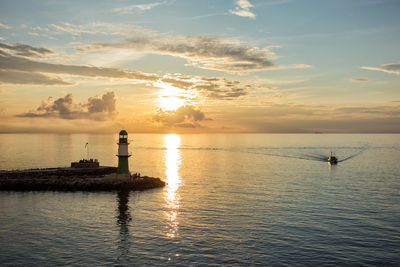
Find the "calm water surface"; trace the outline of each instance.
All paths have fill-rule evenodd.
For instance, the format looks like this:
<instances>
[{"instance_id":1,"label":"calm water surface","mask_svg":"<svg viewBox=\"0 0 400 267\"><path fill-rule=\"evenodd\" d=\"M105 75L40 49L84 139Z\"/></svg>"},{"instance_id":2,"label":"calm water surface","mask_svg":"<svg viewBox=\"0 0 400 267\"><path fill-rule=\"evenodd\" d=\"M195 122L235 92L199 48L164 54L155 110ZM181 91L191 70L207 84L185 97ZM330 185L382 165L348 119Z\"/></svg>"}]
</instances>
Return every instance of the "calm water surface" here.
<instances>
[{"instance_id":1,"label":"calm water surface","mask_svg":"<svg viewBox=\"0 0 400 267\"><path fill-rule=\"evenodd\" d=\"M362 265L381 266L400 265L400 135L257 134L173 135L131 135L131 171L164 179L168 184L165 188L131 193L0 192L0 265L32 265L49 266L70 264L75 265L236 265L240 266L257 265ZM116 135L95 135L8 134L0 136L0 169L15 169L66 166L71 162L86 156L85 143L89 142L90 156L99 159L103 165L117 165ZM350 158L330 167L324 160L333 150L340 160Z\"/></svg>"}]
</instances>

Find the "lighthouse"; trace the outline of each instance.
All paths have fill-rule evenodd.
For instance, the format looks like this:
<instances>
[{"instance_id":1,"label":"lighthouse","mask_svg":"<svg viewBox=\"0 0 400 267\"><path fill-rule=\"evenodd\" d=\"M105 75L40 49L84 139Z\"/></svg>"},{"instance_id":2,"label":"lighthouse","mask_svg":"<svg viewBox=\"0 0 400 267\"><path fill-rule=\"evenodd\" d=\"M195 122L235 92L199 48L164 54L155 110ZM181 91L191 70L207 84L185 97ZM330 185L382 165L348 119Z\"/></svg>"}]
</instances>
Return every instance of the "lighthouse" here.
<instances>
[{"instance_id":1,"label":"lighthouse","mask_svg":"<svg viewBox=\"0 0 400 267\"><path fill-rule=\"evenodd\" d=\"M120 174L130 174L129 170L129 166L128 159L131 156L128 151L128 144L129 146L128 138L128 134L125 130L121 130L119 134L118 151L118 166L117 173Z\"/></svg>"}]
</instances>

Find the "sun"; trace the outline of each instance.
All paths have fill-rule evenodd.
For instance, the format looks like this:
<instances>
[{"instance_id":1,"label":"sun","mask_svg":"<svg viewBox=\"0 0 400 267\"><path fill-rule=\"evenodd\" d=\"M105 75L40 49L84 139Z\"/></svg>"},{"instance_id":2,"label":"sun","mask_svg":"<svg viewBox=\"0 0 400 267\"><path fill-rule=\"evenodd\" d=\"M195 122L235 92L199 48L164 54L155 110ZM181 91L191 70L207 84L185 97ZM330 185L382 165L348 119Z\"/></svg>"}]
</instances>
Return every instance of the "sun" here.
<instances>
[{"instance_id":1,"label":"sun","mask_svg":"<svg viewBox=\"0 0 400 267\"><path fill-rule=\"evenodd\" d=\"M166 111L174 111L176 110L185 104L185 100L182 99L174 96L169 96L171 97L161 97L158 99L159 103L158 106L162 109Z\"/></svg>"},{"instance_id":2,"label":"sun","mask_svg":"<svg viewBox=\"0 0 400 267\"><path fill-rule=\"evenodd\" d=\"M157 105L162 109L165 111L174 111L185 105L186 102L185 97L185 90L175 87L167 83L159 82L154 85L158 86L156 87L163 88L155 93L158 97L157 101L158 101Z\"/></svg>"}]
</instances>

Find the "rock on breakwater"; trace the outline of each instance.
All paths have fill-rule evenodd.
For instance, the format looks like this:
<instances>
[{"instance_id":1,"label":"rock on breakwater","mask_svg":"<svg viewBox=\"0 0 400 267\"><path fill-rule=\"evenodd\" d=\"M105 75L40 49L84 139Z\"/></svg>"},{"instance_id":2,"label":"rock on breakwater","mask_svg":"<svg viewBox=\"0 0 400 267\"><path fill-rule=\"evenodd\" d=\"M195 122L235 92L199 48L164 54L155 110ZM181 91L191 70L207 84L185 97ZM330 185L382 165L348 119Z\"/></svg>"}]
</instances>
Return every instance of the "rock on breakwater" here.
<instances>
[{"instance_id":1,"label":"rock on breakwater","mask_svg":"<svg viewBox=\"0 0 400 267\"><path fill-rule=\"evenodd\" d=\"M161 187L165 186L165 182L160 179L146 176L140 177L132 176L128 174L116 174L116 167L100 167L93 169L59 168L37 169L9 171L0 171L0 190L25 191L41 191L45 190L54 191L103 191L126 190L143 190Z\"/></svg>"}]
</instances>

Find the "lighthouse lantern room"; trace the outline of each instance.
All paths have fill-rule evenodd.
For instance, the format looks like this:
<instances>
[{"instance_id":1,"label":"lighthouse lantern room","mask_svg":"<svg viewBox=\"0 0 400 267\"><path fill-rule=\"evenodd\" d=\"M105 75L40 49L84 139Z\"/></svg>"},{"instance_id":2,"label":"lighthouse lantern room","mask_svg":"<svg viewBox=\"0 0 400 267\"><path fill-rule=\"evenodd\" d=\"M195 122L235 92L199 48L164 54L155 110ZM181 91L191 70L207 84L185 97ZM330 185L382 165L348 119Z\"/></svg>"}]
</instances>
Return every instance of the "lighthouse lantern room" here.
<instances>
[{"instance_id":1,"label":"lighthouse lantern room","mask_svg":"<svg viewBox=\"0 0 400 267\"><path fill-rule=\"evenodd\" d=\"M119 134L118 151L118 166L117 173L122 174L130 174L129 169L129 164L128 159L131 155L129 154L128 147L129 144L128 139L128 134L125 130L121 130Z\"/></svg>"}]
</instances>

